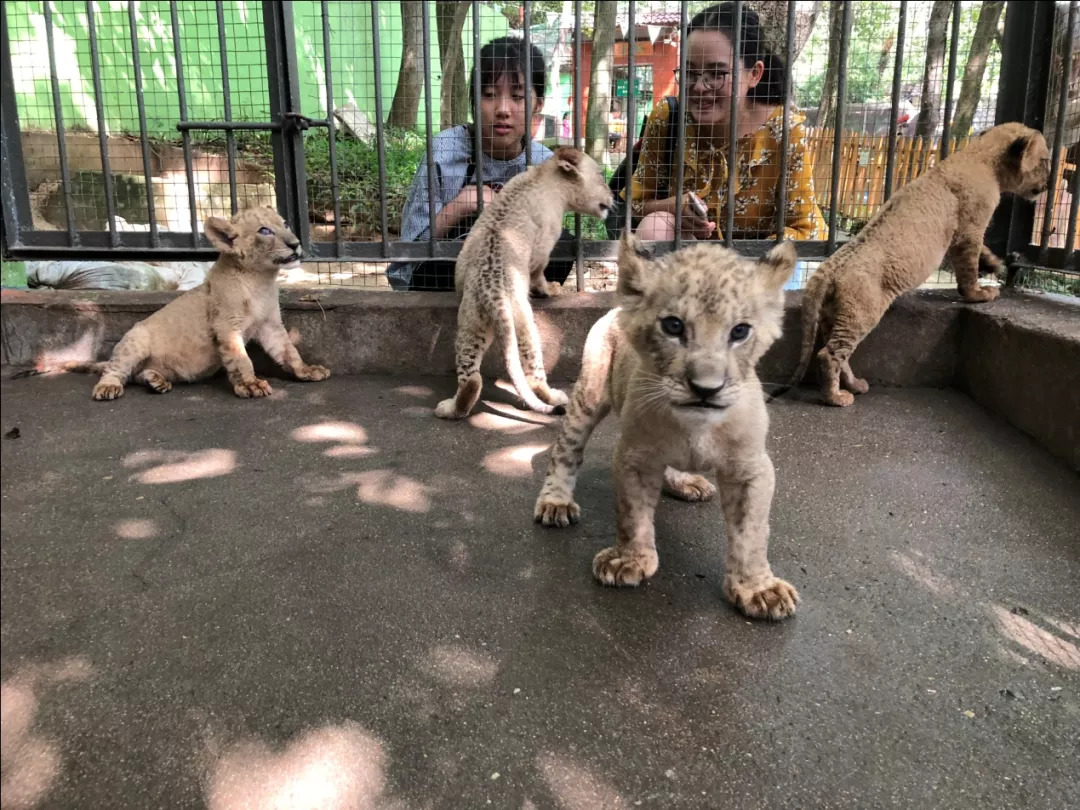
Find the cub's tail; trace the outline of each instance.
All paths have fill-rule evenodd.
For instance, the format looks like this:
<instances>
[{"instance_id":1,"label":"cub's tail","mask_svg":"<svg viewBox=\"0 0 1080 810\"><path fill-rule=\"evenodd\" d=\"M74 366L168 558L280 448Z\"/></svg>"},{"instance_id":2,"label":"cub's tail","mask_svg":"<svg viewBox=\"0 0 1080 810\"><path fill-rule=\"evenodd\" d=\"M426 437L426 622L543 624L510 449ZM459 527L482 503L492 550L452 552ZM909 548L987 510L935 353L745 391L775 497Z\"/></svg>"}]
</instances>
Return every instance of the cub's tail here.
<instances>
[{"instance_id":1,"label":"cub's tail","mask_svg":"<svg viewBox=\"0 0 1080 810\"><path fill-rule=\"evenodd\" d=\"M515 326L512 300L503 300L497 305L494 320L495 332L504 345L506 366L512 383L519 396L531 410L545 414L561 413L564 409L560 406L553 406L543 402L530 387L521 364L518 341Z\"/></svg>"},{"instance_id":2,"label":"cub's tail","mask_svg":"<svg viewBox=\"0 0 1080 810\"><path fill-rule=\"evenodd\" d=\"M20 371L12 375L12 379L21 379L46 374L61 372L71 372L91 374L103 374L107 364L103 361L98 362L72 361L48 365L39 365L34 368Z\"/></svg>"},{"instance_id":3,"label":"cub's tail","mask_svg":"<svg viewBox=\"0 0 1080 810\"><path fill-rule=\"evenodd\" d=\"M828 276L819 269L808 281L804 290L801 314L801 344L799 365L792 377L786 385L777 390L769 397L769 402L784 395L801 382L807 371L812 357L820 319L820 313L824 300L832 291L832 276Z\"/></svg>"}]
</instances>

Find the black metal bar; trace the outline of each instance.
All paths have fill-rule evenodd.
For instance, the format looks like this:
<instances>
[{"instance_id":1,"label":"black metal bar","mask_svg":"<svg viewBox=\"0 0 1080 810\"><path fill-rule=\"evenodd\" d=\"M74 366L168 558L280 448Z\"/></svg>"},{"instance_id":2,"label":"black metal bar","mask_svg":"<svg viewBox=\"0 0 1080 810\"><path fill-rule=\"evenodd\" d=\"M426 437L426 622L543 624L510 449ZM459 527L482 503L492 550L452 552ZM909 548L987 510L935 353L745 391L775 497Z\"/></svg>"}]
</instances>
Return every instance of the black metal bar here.
<instances>
[{"instance_id":1,"label":"black metal bar","mask_svg":"<svg viewBox=\"0 0 1080 810\"><path fill-rule=\"evenodd\" d=\"M533 121L532 75L531 20L531 5L530 0L523 0L522 8L524 17L523 24L523 42L525 50L525 116L526 120L525 159L526 167L530 167L532 163Z\"/></svg>"},{"instance_id":2,"label":"black metal bar","mask_svg":"<svg viewBox=\"0 0 1080 810\"><path fill-rule=\"evenodd\" d=\"M389 254L389 244L387 198L387 181L385 159L385 138L381 66L381 51L379 43L379 0L372 0L371 7L373 40L372 47L374 87L374 96L376 115L376 133L378 174L380 205L380 224L381 256L385 259Z\"/></svg>"},{"instance_id":3,"label":"black metal bar","mask_svg":"<svg viewBox=\"0 0 1080 810\"><path fill-rule=\"evenodd\" d=\"M43 4L51 85L60 164L61 180L65 201L65 209L68 241L71 246L76 246L79 242L75 227L74 214L74 204L67 153L66 136L56 63L51 3L46 0Z\"/></svg>"},{"instance_id":4,"label":"black metal bar","mask_svg":"<svg viewBox=\"0 0 1080 810\"><path fill-rule=\"evenodd\" d=\"M900 4L891 100L891 117L889 126L887 159L883 202L887 202L892 195L896 164L896 151L899 126L899 107L903 66L907 19L907 0L901 0Z\"/></svg>"},{"instance_id":5,"label":"black metal bar","mask_svg":"<svg viewBox=\"0 0 1080 810\"><path fill-rule=\"evenodd\" d=\"M146 190L148 220L152 244L159 245L158 227L156 217L151 156L148 136L143 82L141 70L141 58L135 10L135 0L128 0L128 15L138 116L144 178Z\"/></svg>"},{"instance_id":6,"label":"black metal bar","mask_svg":"<svg viewBox=\"0 0 1080 810\"><path fill-rule=\"evenodd\" d=\"M1048 2L1010 2L1006 10L995 124L1016 121L1042 131L1045 115L1047 90L1049 83L1050 53L1045 43L1052 42L1055 11L1055 4ZM1013 195L1004 195L986 233L986 245L996 254L1004 257L1024 249L1031 241L1034 224L1034 205ZM1015 273L1010 272L1006 285L1014 280Z\"/></svg>"},{"instance_id":7,"label":"black metal bar","mask_svg":"<svg viewBox=\"0 0 1080 810\"><path fill-rule=\"evenodd\" d=\"M952 25L946 86L946 93L943 112L942 133L940 148L940 156L943 161L948 157L950 150L951 122L953 98L955 84L960 24L962 10L960 0L954 0L951 13L952 17Z\"/></svg>"},{"instance_id":8,"label":"black metal bar","mask_svg":"<svg viewBox=\"0 0 1080 810\"><path fill-rule=\"evenodd\" d=\"M121 244L116 225L115 190L109 158L107 125L105 117L104 96L102 89L100 61L95 21L94 0L87 0L86 7L92 76L98 129L99 150L102 167L110 241L115 248Z\"/></svg>"},{"instance_id":9,"label":"black metal bar","mask_svg":"<svg viewBox=\"0 0 1080 810\"><path fill-rule=\"evenodd\" d=\"M573 130L574 146L578 149L582 149L581 114L583 110L582 99L582 60L581 34L582 0L574 0L574 73L573 80L574 86L573 121ZM576 287L578 292L584 291L584 248L581 232L582 219L580 214L574 214Z\"/></svg>"},{"instance_id":10,"label":"black metal bar","mask_svg":"<svg viewBox=\"0 0 1080 810\"><path fill-rule=\"evenodd\" d=\"M481 102L482 94L480 69L481 53L480 10L479 0L473 0L472 7L473 25L472 29L473 37L473 102L473 153L475 161L475 177L478 190L483 188L484 182L483 165L484 159L480 127ZM478 213L482 213L484 207L483 194L477 194Z\"/></svg>"},{"instance_id":11,"label":"black metal bar","mask_svg":"<svg viewBox=\"0 0 1080 810\"><path fill-rule=\"evenodd\" d=\"M626 203L628 212L631 204L632 182L634 167L633 146L637 136L638 130L636 123L636 89L635 60L636 38L636 0L629 0L628 9L627 56L628 72L628 80L626 122L624 147L627 166L627 183L625 190ZM632 218L628 213L625 223L625 227L632 230Z\"/></svg>"},{"instance_id":12,"label":"black metal bar","mask_svg":"<svg viewBox=\"0 0 1080 810\"><path fill-rule=\"evenodd\" d=\"M224 119L226 123L232 123L232 114L231 91L228 60L228 51L223 0L216 0L216 13L223 97ZM238 201L236 183L236 147L234 129L226 129L226 143L228 176L231 208L234 215L238 209Z\"/></svg>"},{"instance_id":13,"label":"black metal bar","mask_svg":"<svg viewBox=\"0 0 1080 810\"><path fill-rule=\"evenodd\" d=\"M24 229L32 227L32 218L22 145L17 100L15 92L8 32L7 3L0 3L0 122L0 204L3 247L10 251L21 243Z\"/></svg>"},{"instance_id":14,"label":"black metal bar","mask_svg":"<svg viewBox=\"0 0 1080 810\"><path fill-rule=\"evenodd\" d=\"M300 109L299 78L296 62L295 28L291 2L278 3L273 0L263 0L262 8L264 23L270 114L271 120L284 122L293 118ZM272 131L276 195L278 205L286 222L301 241L305 254L310 254L311 249L302 130L297 126L289 127L281 126Z\"/></svg>"},{"instance_id":15,"label":"black metal bar","mask_svg":"<svg viewBox=\"0 0 1080 810\"><path fill-rule=\"evenodd\" d=\"M788 153L790 137L791 80L793 67L792 61L795 39L795 27L797 7L795 0L788 0L785 45L785 67L782 92L783 103L782 128L779 161L779 175L777 188L776 217L776 243L783 242L786 228L786 215L788 172Z\"/></svg>"},{"instance_id":16,"label":"black metal bar","mask_svg":"<svg viewBox=\"0 0 1080 810\"><path fill-rule=\"evenodd\" d=\"M835 247L839 213L839 182L841 163L841 155L844 120L846 109L846 69L848 57L852 19L851 0L844 0L841 37L837 75L837 96L830 194L830 210L828 240L828 253L832 253Z\"/></svg>"},{"instance_id":17,"label":"black metal bar","mask_svg":"<svg viewBox=\"0 0 1080 810\"><path fill-rule=\"evenodd\" d=\"M342 247L343 239L341 228L341 211L336 144L336 130L332 72L331 44L328 0L321 0L321 14L324 55L324 65L326 88L327 120L329 143L329 152L334 218L334 226L335 246L339 255ZM380 207L385 208L386 201L383 197L380 202Z\"/></svg>"},{"instance_id":18,"label":"black metal bar","mask_svg":"<svg viewBox=\"0 0 1080 810\"><path fill-rule=\"evenodd\" d=\"M187 111L186 88L183 69L183 62L177 4L176 0L170 0L170 18L172 31L176 69L180 123L178 127L187 122ZM182 130L182 147L187 185L191 232L190 236L192 247L199 245L198 217L196 203L192 151L189 131Z\"/></svg>"},{"instance_id":19,"label":"black metal bar","mask_svg":"<svg viewBox=\"0 0 1080 810\"><path fill-rule=\"evenodd\" d=\"M1075 266L1070 267L1074 254L1074 248L1078 224L1078 210L1080 210L1080 176L1080 165L1074 169L1074 174L1071 184L1071 199L1068 220L1066 242L1063 251L1062 269L1077 271Z\"/></svg>"},{"instance_id":20,"label":"black metal bar","mask_svg":"<svg viewBox=\"0 0 1080 810\"><path fill-rule=\"evenodd\" d=\"M739 86L741 63L742 39L742 0L734 0L734 30L733 53L730 79L731 87L730 112L728 138L728 174L726 186L726 219L723 236L725 245L730 247L733 240L735 205L735 184L738 172L738 111L739 95L736 90ZM685 43L680 45L685 49ZM786 161L781 157L781 163Z\"/></svg>"},{"instance_id":21,"label":"black metal bar","mask_svg":"<svg viewBox=\"0 0 1080 810\"><path fill-rule=\"evenodd\" d=\"M682 151L685 147L686 129L686 100L688 89L686 78L687 53L688 49L686 41L687 37L688 11L687 2L680 3L679 44L679 82L678 93L679 101L678 108L679 116L677 122L677 143L679 147L672 156L676 163L675 167L667 166L670 184L670 171L675 168L675 188L674 237L673 242L676 250L680 248L682 243L681 231L684 205L684 184L685 164Z\"/></svg>"},{"instance_id":22,"label":"black metal bar","mask_svg":"<svg viewBox=\"0 0 1080 810\"><path fill-rule=\"evenodd\" d=\"M1072 63L1072 49L1078 4L1077 0L1070 1L1066 30L1064 34L1063 53L1063 65L1059 74L1060 86L1055 123L1055 130L1051 158L1050 182L1046 193L1038 262L1045 265L1048 252L1049 240L1053 226L1053 216L1057 190L1056 183L1061 162L1061 153L1065 127Z\"/></svg>"},{"instance_id":23,"label":"black metal bar","mask_svg":"<svg viewBox=\"0 0 1080 810\"><path fill-rule=\"evenodd\" d=\"M425 129L426 159L429 194L428 199L429 226L428 237L430 256L435 257L435 223L436 219L435 200L435 168L433 131L430 43L430 21L429 6L427 2L422 2L422 29L425 107Z\"/></svg>"}]
</instances>

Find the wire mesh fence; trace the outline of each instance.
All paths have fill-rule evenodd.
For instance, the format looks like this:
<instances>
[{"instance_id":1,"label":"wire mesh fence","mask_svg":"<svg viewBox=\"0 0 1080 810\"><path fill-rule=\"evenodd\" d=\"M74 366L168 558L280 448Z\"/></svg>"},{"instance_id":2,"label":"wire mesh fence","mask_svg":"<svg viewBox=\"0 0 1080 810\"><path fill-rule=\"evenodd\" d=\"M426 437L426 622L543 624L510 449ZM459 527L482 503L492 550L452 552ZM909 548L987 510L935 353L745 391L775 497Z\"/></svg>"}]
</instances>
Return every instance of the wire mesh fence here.
<instances>
[{"instance_id":1,"label":"wire mesh fence","mask_svg":"<svg viewBox=\"0 0 1080 810\"><path fill-rule=\"evenodd\" d=\"M5 158L20 158L3 178L17 204L5 207L6 248L17 257L213 258L199 232L204 219L261 203L279 207L304 241L308 261L288 279L300 283L407 289L450 289L454 256L476 215L507 181L564 145L580 145L596 157L618 190L625 222L567 215L551 272L584 290L612 289L616 277L614 237L627 222L663 251L692 238L718 238L742 251L760 251L769 239L795 238L804 260L790 286L797 288L815 263L865 225L887 198L1004 115L998 92L1011 15L1030 14L1024 2L932 0L843 2L491 2L329 2L14 0L4 3L4 49L11 82L4 99ZM1031 266L1015 278L1020 285L1074 292L1080 92L1076 2L1055 4L1051 42L1012 42L1047 64L1039 119L1054 151L1055 184L1009 242L1026 244ZM943 269L928 283L950 286L952 277Z\"/></svg>"}]
</instances>

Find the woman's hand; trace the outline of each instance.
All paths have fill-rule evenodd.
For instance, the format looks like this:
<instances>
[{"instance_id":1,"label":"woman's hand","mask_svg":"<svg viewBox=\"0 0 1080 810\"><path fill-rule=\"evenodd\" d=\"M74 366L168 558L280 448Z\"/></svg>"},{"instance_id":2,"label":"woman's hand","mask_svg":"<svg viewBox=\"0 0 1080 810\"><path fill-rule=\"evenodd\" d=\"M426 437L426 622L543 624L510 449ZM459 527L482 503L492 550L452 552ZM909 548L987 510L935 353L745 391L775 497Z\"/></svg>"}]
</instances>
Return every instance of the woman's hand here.
<instances>
[{"instance_id":1,"label":"woman's hand","mask_svg":"<svg viewBox=\"0 0 1080 810\"><path fill-rule=\"evenodd\" d=\"M436 218L435 229L436 239L444 236L460 221L476 214L479 209L479 201L482 197L485 206L491 203L494 199L496 192L486 185L479 187L474 184L470 184L463 187L456 197L441 209Z\"/></svg>"}]
</instances>

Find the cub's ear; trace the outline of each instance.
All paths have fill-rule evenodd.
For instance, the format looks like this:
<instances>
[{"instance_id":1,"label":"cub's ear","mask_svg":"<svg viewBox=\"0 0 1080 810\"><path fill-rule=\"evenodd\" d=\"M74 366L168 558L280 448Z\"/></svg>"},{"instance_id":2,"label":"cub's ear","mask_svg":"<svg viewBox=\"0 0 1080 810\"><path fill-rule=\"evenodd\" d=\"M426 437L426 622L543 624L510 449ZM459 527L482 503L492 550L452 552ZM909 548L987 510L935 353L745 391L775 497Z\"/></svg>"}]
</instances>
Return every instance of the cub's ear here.
<instances>
[{"instance_id":1,"label":"cub's ear","mask_svg":"<svg viewBox=\"0 0 1080 810\"><path fill-rule=\"evenodd\" d=\"M780 290L793 274L797 258L797 252L794 244L790 239L778 244L768 251L757 263L757 271L765 289L770 292L775 292Z\"/></svg>"},{"instance_id":2,"label":"cub's ear","mask_svg":"<svg viewBox=\"0 0 1080 810\"><path fill-rule=\"evenodd\" d=\"M648 281L654 271L653 257L638 238L627 227L621 239L618 257L618 275L617 294L628 303L638 300L644 296Z\"/></svg>"},{"instance_id":3,"label":"cub's ear","mask_svg":"<svg viewBox=\"0 0 1080 810\"><path fill-rule=\"evenodd\" d=\"M223 253L237 253L236 243L238 232L232 223L220 217L212 216L204 222L204 233L213 246Z\"/></svg>"},{"instance_id":4,"label":"cub's ear","mask_svg":"<svg viewBox=\"0 0 1080 810\"><path fill-rule=\"evenodd\" d=\"M1006 155L1009 160L1017 163L1021 162L1031 140L1029 136L1025 135L1017 138L1006 148Z\"/></svg>"},{"instance_id":5,"label":"cub's ear","mask_svg":"<svg viewBox=\"0 0 1080 810\"><path fill-rule=\"evenodd\" d=\"M585 154L577 149L569 147L560 147L555 152L553 156L559 169L569 174L574 175L580 174L579 165Z\"/></svg>"}]
</instances>

